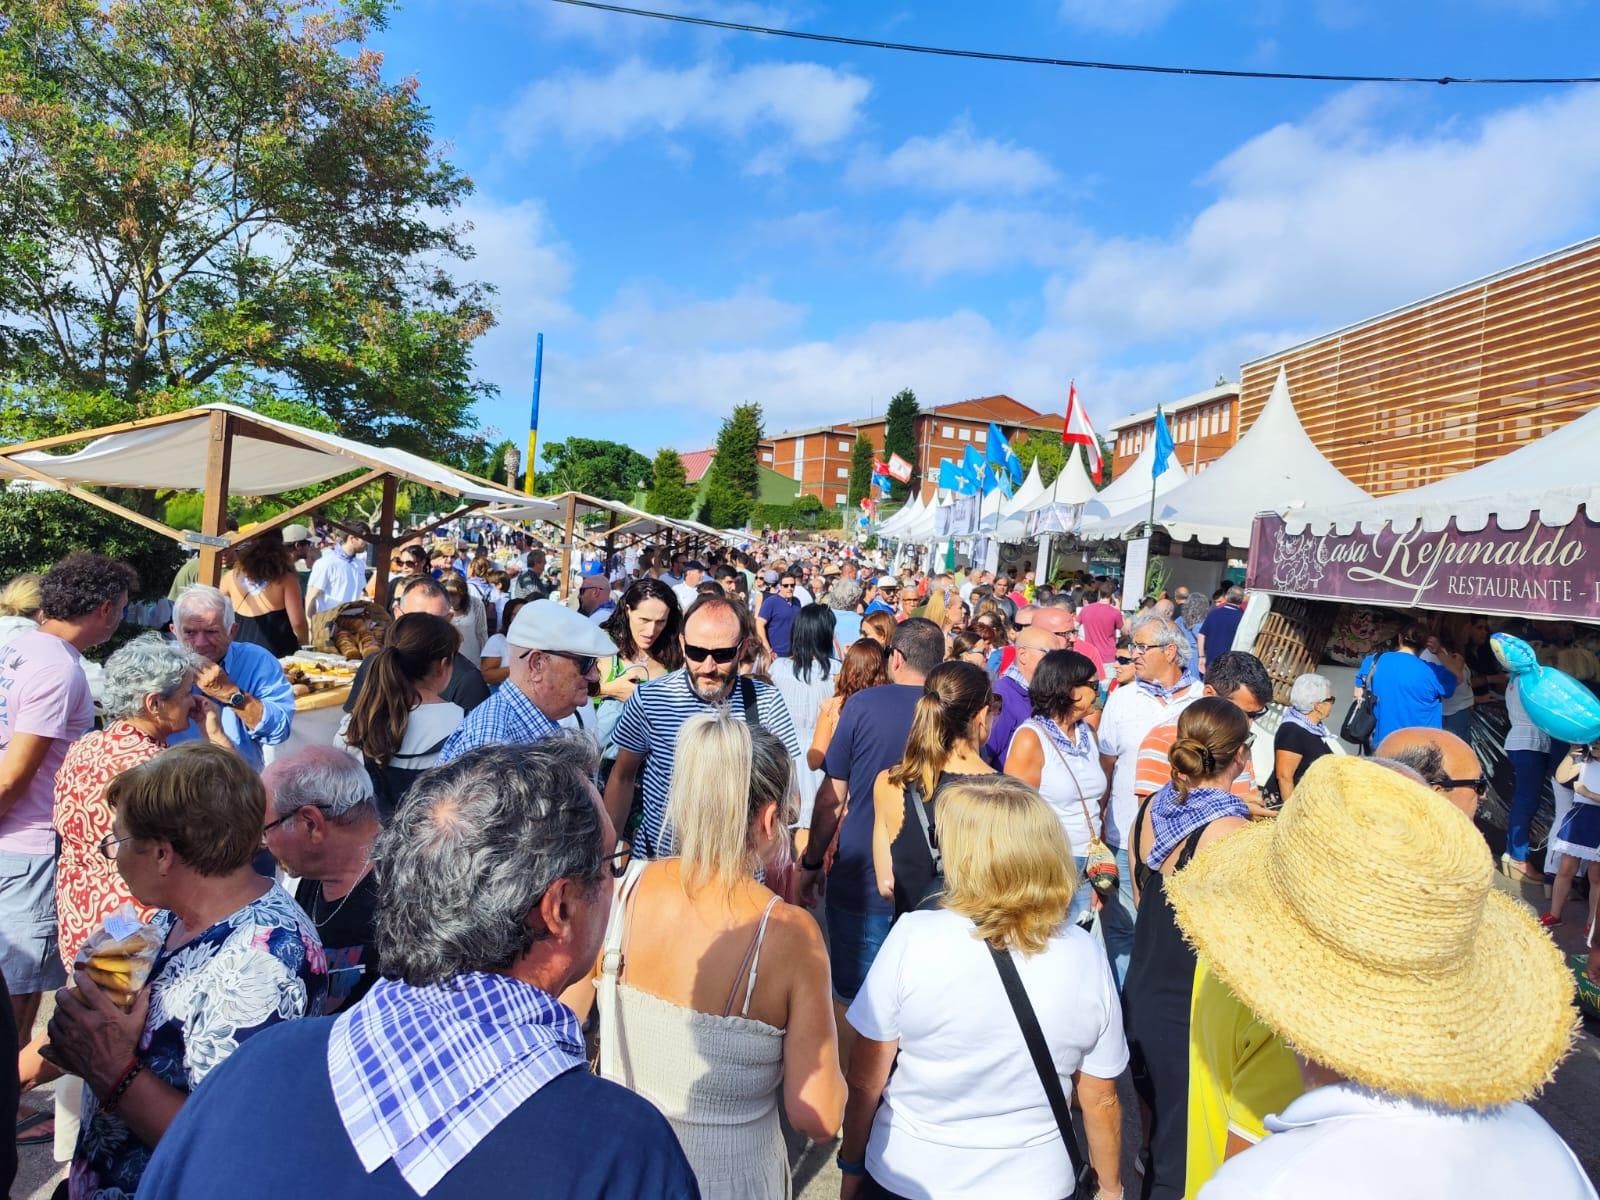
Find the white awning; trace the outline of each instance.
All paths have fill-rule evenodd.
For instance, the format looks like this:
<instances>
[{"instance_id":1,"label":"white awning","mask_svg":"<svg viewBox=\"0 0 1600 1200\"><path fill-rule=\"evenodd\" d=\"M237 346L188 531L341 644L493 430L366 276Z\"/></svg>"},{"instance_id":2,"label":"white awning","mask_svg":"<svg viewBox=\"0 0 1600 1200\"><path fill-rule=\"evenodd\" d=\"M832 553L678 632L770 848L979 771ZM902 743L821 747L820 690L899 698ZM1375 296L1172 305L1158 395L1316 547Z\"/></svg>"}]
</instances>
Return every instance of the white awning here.
<instances>
[{"instance_id":1,"label":"white awning","mask_svg":"<svg viewBox=\"0 0 1600 1200\"><path fill-rule=\"evenodd\" d=\"M1341 474L1314 445L1298 420L1289 392L1285 373L1281 370L1259 418L1231 449L1192 479L1156 498L1154 520L1180 542L1194 538L1210 546L1227 542L1243 551L1249 544L1251 527L1258 512L1288 513L1313 505L1369 502L1369 495ZM1142 498L1101 520L1084 522L1084 532L1117 537L1149 518L1148 490Z\"/></svg>"},{"instance_id":2,"label":"white awning","mask_svg":"<svg viewBox=\"0 0 1600 1200\"><path fill-rule=\"evenodd\" d=\"M230 495L269 496L325 482L364 468L381 470L432 489L484 504L513 504L557 513L554 507L400 449L374 446L278 420L235 406L215 403L133 424L98 438L74 453L56 455L42 449L10 454L0 448L0 479L32 479L16 465L22 464L60 484L96 487L205 490L211 414L222 411L242 419L233 438L228 480Z\"/></svg>"},{"instance_id":3,"label":"white awning","mask_svg":"<svg viewBox=\"0 0 1600 1200\"><path fill-rule=\"evenodd\" d=\"M1523 530L1534 519L1548 528L1570 524L1582 506L1593 520L1600 520L1600 466L1596 465L1595 448L1600 445L1600 407L1564 426L1499 458L1422 487L1353 504L1311 506L1284 515L1288 532L1351 532L1358 526L1375 533L1387 522L1398 531L1420 524L1426 532L1440 532L1454 519L1457 529L1467 533L1484 529L1493 518L1503 531Z\"/></svg>"}]
</instances>

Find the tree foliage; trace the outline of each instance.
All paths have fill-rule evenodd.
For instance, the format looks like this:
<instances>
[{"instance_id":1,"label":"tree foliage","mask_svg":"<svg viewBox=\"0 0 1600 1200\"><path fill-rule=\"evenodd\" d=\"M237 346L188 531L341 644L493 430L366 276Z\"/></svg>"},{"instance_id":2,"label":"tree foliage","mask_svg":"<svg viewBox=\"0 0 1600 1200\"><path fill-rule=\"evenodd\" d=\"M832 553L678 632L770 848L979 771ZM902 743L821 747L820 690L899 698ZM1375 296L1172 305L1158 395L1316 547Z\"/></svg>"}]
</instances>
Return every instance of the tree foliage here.
<instances>
[{"instance_id":1,"label":"tree foliage","mask_svg":"<svg viewBox=\"0 0 1600 1200\"><path fill-rule=\"evenodd\" d=\"M1046 434L1028 436L1012 443L1015 452L1026 473L1037 460L1041 481L1047 486L1053 484L1063 468L1067 459L1067 448L1056 438Z\"/></svg>"},{"instance_id":2,"label":"tree foliage","mask_svg":"<svg viewBox=\"0 0 1600 1200\"><path fill-rule=\"evenodd\" d=\"M891 498L905 500L919 492L920 482L916 448L915 420L920 410L914 391L904 388L890 400L886 413L884 460L888 461L890 454L897 453L913 467L911 479L904 485L897 481L892 485Z\"/></svg>"},{"instance_id":3,"label":"tree foliage","mask_svg":"<svg viewBox=\"0 0 1600 1200\"><path fill-rule=\"evenodd\" d=\"M80 500L66 492L40 490L13 485L0 489L0 579L8 579L24 571L43 571L72 551L87 550L117 558L132 567L139 577L139 594L146 596L164 596L185 555L181 546L175 541Z\"/></svg>"},{"instance_id":4,"label":"tree foliage","mask_svg":"<svg viewBox=\"0 0 1600 1200\"><path fill-rule=\"evenodd\" d=\"M763 435L762 414L759 404L743 404L735 407L720 428L716 445L716 454L709 472L706 493L705 520L718 528L733 528L743 526L756 504L759 484L759 445Z\"/></svg>"},{"instance_id":5,"label":"tree foliage","mask_svg":"<svg viewBox=\"0 0 1600 1200\"><path fill-rule=\"evenodd\" d=\"M575 437L562 441L543 442L538 447L539 454L546 464L546 469L536 474L536 491L543 496L568 491L579 491L601 499L626 502L631 500L642 483L652 479L651 461L630 447L613 441Z\"/></svg>"},{"instance_id":6,"label":"tree foliage","mask_svg":"<svg viewBox=\"0 0 1600 1200\"><path fill-rule=\"evenodd\" d=\"M868 439L858 434L853 445L847 495L848 506L853 509L868 495L871 484L871 474L874 458L874 448Z\"/></svg>"},{"instance_id":7,"label":"tree foliage","mask_svg":"<svg viewBox=\"0 0 1600 1200\"><path fill-rule=\"evenodd\" d=\"M52 0L47 4L8 0L0 24L0 436L19 437L78 429L220 399L245 403L283 394L325 415L341 431L436 455L457 443L474 401L491 390L472 378L470 343L493 324L487 287L455 280L449 268L472 253L446 215L470 192L472 183L439 155L415 80L387 81L367 39L383 22L389 0Z\"/></svg>"},{"instance_id":8,"label":"tree foliage","mask_svg":"<svg viewBox=\"0 0 1600 1200\"><path fill-rule=\"evenodd\" d=\"M663 447L656 455L653 465L650 488L646 503L649 512L659 515L674 518L685 518L691 516L696 500L695 493L687 484L685 464L677 451Z\"/></svg>"}]
</instances>

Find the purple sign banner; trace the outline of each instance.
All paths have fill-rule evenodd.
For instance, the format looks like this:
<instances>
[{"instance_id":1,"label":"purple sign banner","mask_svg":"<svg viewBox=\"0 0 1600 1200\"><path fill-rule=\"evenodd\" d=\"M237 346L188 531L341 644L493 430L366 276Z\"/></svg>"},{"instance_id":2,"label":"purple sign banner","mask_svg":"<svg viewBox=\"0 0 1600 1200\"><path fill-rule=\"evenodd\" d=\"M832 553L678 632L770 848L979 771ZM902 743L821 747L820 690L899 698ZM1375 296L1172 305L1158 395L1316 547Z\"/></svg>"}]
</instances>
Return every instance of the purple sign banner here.
<instances>
[{"instance_id":1,"label":"purple sign banner","mask_svg":"<svg viewBox=\"0 0 1600 1200\"><path fill-rule=\"evenodd\" d=\"M1386 524L1377 532L1289 533L1281 516L1259 515L1253 525L1246 583L1249 588L1275 594L1388 606L1600 622L1600 526L1580 512L1568 526L1545 527L1533 516L1524 530L1502 530L1494 520L1481 531L1462 532L1452 523L1443 531L1427 532L1419 525L1397 533Z\"/></svg>"}]
</instances>

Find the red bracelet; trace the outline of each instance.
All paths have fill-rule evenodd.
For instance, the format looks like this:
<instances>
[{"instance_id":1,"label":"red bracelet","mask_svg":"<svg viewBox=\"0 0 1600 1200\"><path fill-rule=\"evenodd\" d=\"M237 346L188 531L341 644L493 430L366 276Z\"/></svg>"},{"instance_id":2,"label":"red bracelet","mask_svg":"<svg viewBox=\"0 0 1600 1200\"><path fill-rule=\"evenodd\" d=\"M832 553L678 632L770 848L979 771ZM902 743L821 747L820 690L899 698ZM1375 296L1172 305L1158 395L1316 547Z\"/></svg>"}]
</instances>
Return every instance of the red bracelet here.
<instances>
[{"instance_id":1,"label":"red bracelet","mask_svg":"<svg viewBox=\"0 0 1600 1200\"><path fill-rule=\"evenodd\" d=\"M109 1114L115 1112L120 1101L135 1079L144 1070L144 1064L134 1056L100 1107L102 1111Z\"/></svg>"}]
</instances>

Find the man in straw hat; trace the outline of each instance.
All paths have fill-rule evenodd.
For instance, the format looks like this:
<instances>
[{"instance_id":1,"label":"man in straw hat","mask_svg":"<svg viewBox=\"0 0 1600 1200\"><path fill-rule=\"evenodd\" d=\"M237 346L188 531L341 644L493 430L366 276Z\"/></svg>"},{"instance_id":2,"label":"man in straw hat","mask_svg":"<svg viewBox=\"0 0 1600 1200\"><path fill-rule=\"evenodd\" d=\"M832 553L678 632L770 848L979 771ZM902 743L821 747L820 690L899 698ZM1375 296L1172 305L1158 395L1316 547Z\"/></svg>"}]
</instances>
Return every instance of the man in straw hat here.
<instances>
[{"instance_id":1,"label":"man in straw hat","mask_svg":"<svg viewBox=\"0 0 1600 1200\"><path fill-rule=\"evenodd\" d=\"M1529 913L1493 887L1494 862L1471 821L1429 789L1381 766L1350 757L1328 756L1310 768L1279 816L1215 844L1165 883L1178 922L1212 972L1296 1051L1308 1091L1265 1123L1271 1137L1227 1162L1200 1194L1202 1200L1295 1196L1299 1200L1399 1200L1430 1196L1467 1200L1516 1194L1537 1179L1542 1197L1596 1198L1576 1156L1524 1101L1542 1087L1574 1038L1573 980Z\"/></svg>"}]
</instances>

